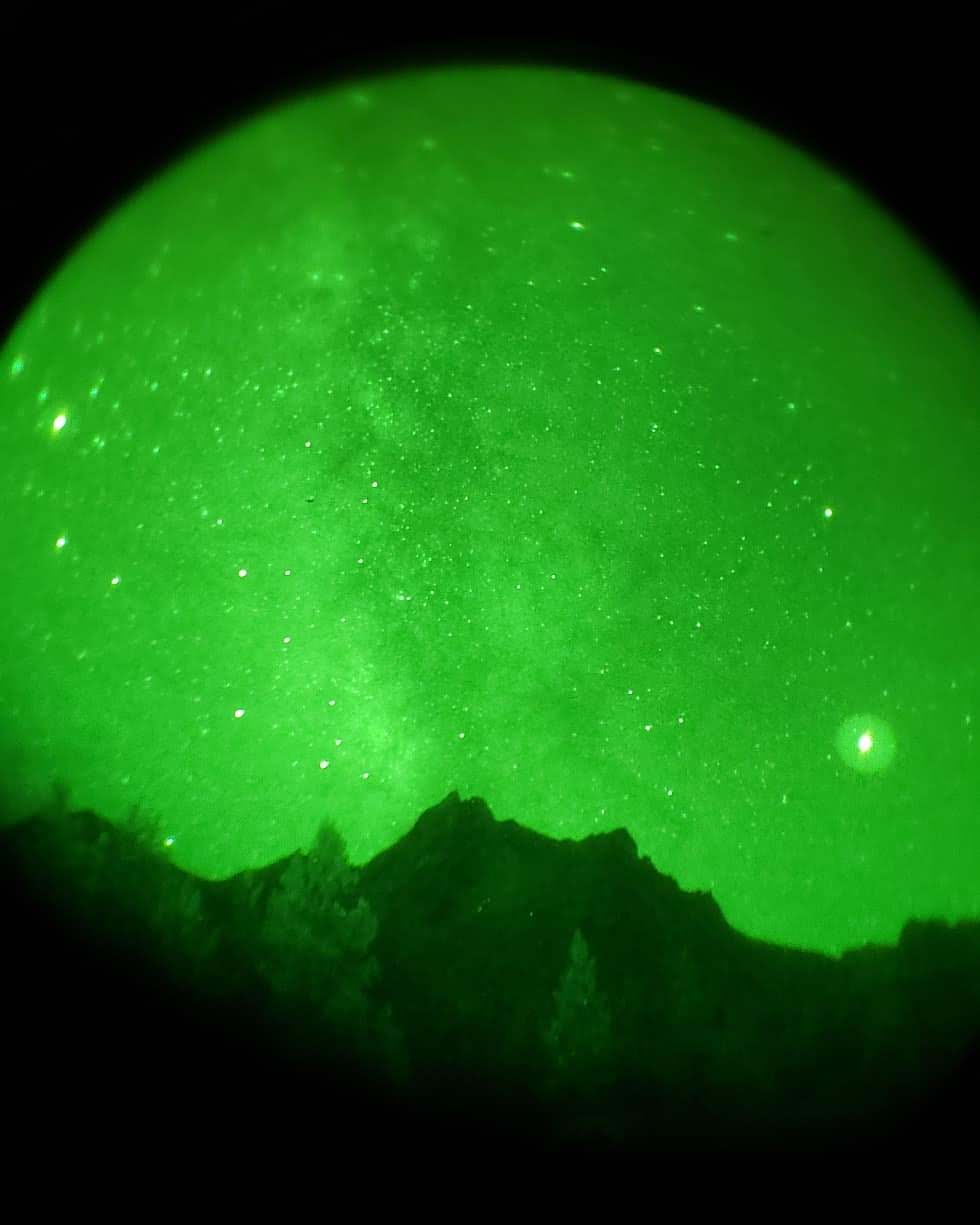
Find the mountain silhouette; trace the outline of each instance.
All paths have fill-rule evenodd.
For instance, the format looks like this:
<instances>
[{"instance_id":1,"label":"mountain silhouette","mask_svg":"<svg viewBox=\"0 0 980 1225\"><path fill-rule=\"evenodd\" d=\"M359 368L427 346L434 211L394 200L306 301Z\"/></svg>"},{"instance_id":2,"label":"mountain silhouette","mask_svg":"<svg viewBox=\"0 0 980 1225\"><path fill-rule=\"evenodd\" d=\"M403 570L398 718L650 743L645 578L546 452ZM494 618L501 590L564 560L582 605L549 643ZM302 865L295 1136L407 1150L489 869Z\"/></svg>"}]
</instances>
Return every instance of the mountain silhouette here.
<instances>
[{"instance_id":1,"label":"mountain silhouette","mask_svg":"<svg viewBox=\"0 0 980 1225\"><path fill-rule=\"evenodd\" d=\"M326 824L312 849L221 881L202 881L172 864L139 820L113 825L91 812L70 812L64 794L46 811L3 830L9 1041L24 1079L19 1105L25 1119L49 1089L78 1104L91 1095L163 1110L180 1084L190 1096L206 1084L213 1117L229 1127L248 1109L302 1110L317 1100L317 1127L354 1137L368 1126L374 1143L475 1147L506 1142L510 1151L575 1152L590 1156L902 1150L967 1143L966 1112L977 1089L977 1038L980 1033L980 923L908 922L896 947L870 946L835 957L768 944L731 929L710 893L687 892L643 857L625 829L573 841L545 837L511 821L498 822L484 801L453 793L421 815L405 836L359 869L348 864L342 838Z\"/></svg>"}]
</instances>

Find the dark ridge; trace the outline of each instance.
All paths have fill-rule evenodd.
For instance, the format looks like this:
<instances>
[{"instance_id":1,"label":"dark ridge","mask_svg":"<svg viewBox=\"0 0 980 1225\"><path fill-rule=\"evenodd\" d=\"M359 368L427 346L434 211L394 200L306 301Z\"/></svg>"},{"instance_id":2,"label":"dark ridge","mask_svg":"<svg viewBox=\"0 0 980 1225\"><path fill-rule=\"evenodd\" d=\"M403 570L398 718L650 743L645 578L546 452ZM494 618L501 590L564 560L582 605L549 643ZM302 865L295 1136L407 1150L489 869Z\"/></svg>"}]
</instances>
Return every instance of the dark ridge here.
<instances>
[{"instance_id":1,"label":"dark ridge","mask_svg":"<svg viewBox=\"0 0 980 1225\"><path fill-rule=\"evenodd\" d=\"M547 838L511 821L497 822L484 800L451 794L421 815L405 837L359 869L349 866L340 837L326 829L313 850L219 882L200 881L169 863L138 823L115 827L91 812L48 811L3 831L8 1050L16 1052L7 1098L22 1127L41 1126L53 1094L81 1124L93 1101L149 1128L181 1112L190 1131L279 1124L284 1135L303 1118L333 1145L356 1145L369 1128L372 1146L476 1153L485 1144L531 1155L573 1154L584 1160L696 1156L894 1152L965 1146L975 1129L961 1126L977 1089L977 1036L980 1031L980 923L908 922L896 947L868 946L836 958L771 945L733 931L710 894L686 892L649 862L624 829L576 841Z\"/></svg>"}]
</instances>

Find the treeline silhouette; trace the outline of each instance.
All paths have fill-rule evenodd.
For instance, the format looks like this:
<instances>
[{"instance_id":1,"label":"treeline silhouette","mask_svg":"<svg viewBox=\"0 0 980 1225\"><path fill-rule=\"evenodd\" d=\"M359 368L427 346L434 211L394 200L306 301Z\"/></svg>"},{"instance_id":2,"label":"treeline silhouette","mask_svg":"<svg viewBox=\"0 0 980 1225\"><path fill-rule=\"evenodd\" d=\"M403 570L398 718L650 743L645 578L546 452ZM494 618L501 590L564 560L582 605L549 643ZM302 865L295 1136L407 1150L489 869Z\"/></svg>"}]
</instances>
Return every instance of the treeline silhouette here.
<instances>
[{"instance_id":1,"label":"treeline silhouette","mask_svg":"<svg viewBox=\"0 0 980 1225\"><path fill-rule=\"evenodd\" d=\"M206 1085L212 1112L264 1111L270 1101L316 1103L320 1125L399 1144L477 1145L483 1139L530 1151L608 1155L816 1152L967 1144L977 1131L966 1112L976 1091L980 1000L980 923L908 922L896 947L867 947L836 958L767 944L732 930L710 894L685 892L643 858L624 829L574 842L543 837L513 822L497 822L483 801L452 794L422 815L406 836L360 869L352 867L337 827L326 821L310 849L222 881L204 881L173 865L154 817L138 807L119 825L72 807L62 787L40 813L4 829L8 1012L27 1114L54 1089L80 1108L93 1092L132 1112Z\"/></svg>"}]
</instances>

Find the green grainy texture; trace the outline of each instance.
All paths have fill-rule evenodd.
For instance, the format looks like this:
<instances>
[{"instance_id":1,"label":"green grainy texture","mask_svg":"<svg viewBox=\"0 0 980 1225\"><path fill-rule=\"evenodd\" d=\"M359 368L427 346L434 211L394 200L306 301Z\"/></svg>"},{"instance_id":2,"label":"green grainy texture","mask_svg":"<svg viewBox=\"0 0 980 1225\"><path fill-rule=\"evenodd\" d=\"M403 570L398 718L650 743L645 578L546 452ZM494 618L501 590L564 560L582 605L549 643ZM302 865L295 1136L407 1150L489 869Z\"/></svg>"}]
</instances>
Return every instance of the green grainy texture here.
<instances>
[{"instance_id":1,"label":"green grainy texture","mask_svg":"<svg viewBox=\"0 0 980 1225\"><path fill-rule=\"evenodd\" d=\"M328 816L361 864L404 834L422 809L453 789L485 798L497 816L561 838L627 826L641 851L688 889L711 889L732 925L760 938L827 951L896 938L906 918L980 916L978 801L980 356L976 316L939 268L861 193L810 158L731 116L649 88L565 70L467 69L401 74L297 100L239 126L124 202L44 287L3 348L0 386L2 743L16 746L25 808L61 777L74 800L119 819L138 801L158 815L176 862L217 878L306 846ZM863 719L878 733L862 752Z\"/></svg>"}]
</instances>

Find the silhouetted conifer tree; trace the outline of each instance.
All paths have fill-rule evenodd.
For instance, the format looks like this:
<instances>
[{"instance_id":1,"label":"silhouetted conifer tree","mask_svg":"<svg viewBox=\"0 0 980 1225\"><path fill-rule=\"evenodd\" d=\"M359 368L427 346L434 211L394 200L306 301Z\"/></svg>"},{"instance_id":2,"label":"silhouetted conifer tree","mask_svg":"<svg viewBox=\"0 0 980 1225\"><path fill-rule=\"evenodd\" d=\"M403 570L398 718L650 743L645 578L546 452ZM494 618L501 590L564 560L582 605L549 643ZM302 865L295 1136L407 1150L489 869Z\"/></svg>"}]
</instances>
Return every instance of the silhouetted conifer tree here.
<instances>
[{"instance_id":1,"label":"silhouetted conifer tree","mask_svg":"<svg viewBox=\"0 0 980 1225\"><path fill-rule=\"evenodd\" d=\"M138 803L134 803L130 808L122 827L135 846L145 853L158 857L164 856L168 849L161 820L155 813Z\"/></svg>"},{"instance_id":2,"label":"silhouetted conifer tree","mask_svg":"<svg viewBox=\"0 0 980 1225\"><path fill-rule=\"evenodd\" d=\"M304 1039L319 1037L325 1052L331 1042L349 1047L349 1053L376 1068L380 1063L391 1075L406 1075L404 1049L389 1008L377 1009L369 993L380 971L371 950L378 928L376 916L365 898L357 896L357 874L349 863L344 839L331 823L323 824L310 851L294 855L267 902L257 966L283 1009L292 1014L293 1027L303 1031Z\"/></svg>"},{"instance_id":3,"label":"silhouetted conifer tree","mask_svg":"<svg viewBox=\"0 0 980 1225\"><path fill-rule=\"evenodd\" d=\"M576 929L571 943L568 966L554 994L555 1008L553 1019L545 1035L545 1045L562 1080L572 1088L592 1089L606 1083L612 1073L612 1043L610 1010L606 998L598 989L595 963L581 929Z\"/></svg>"}]
</instances>

